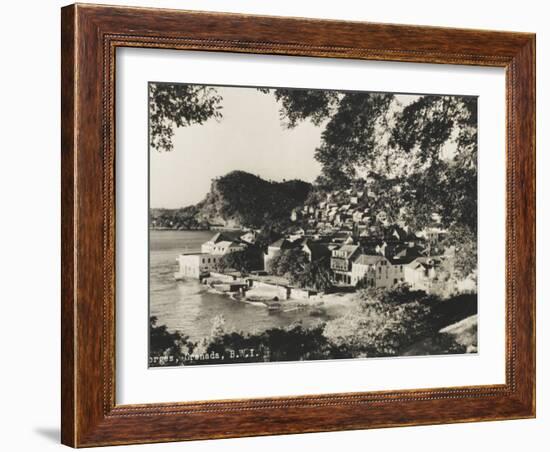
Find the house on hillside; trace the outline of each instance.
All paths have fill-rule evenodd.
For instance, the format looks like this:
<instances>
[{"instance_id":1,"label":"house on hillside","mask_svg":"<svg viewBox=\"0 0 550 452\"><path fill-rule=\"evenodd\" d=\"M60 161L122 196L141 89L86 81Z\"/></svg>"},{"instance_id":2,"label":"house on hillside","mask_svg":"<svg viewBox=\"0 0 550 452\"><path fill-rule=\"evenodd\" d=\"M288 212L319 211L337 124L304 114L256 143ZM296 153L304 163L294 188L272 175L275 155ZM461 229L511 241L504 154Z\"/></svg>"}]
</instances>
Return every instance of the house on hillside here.
<instances>
[{"instance_id":1,"label":"house on hillside","mask_svg":"<svg viewBox=\"0 0 550 452\"><path fill-rule=\"evenodd\" d=\"M247 245L240 240L241 231L224 231L216 234L209 240L201 245L201 252L207 254L211 253L216 254L223 254L230 252L244 250Z\"/></svg>"},{"instance_id":2,"label":"house on hillside","mask_svg":"<svg viewBox=\"0 0 550 452\"><path fill-rule=\"evenodd\" d=\"M429 293L434 293L444 296L448 296L455 292L466 292L476 290L476 282L469 278L459 281L455 281L451 278L452 260L451 256L446 256L428 257L424 256L418 258L405 267L405 280L414 290L423 290Z\"/></svg>"},{"instance_id":3,"label":"house on hillside","mask_svg":"<svg viewBox=\"0 0 550 452\"><path fill-rule=\"evenodd\" d=\"M425 290L426 285L426 281L417 267L419 262L426 258L420 254L420 250L416 248L411 248L403 244L396 246L390 246L385 242L381 245L365 245L352 262L351 277L351 284L356 285L362 281L369 287L387 289L389 289L400 283L405 282L409 284L415 290ZM433 273L425 276L428 278L433 278Z\"/></svg>"},{"instance_id":4,"label":"house on hillside","mask_svg":"<svg viewBox=\"0 0 550 452\"><path fill-rule=\"evenodd\" d=\"M352 236L350 235L352 235L350 231L339 231L335 233L331 236L331 241L335 243L342 243L342 244Z\"/></svg>"},{"instance_id":5,"label":"house on hillside","mask_svg":"<svg viewBox=\"0 0 550 452\"><path fill-rule=\"evenodd\" d=\"M427 292L430 292L436 279L439 265L439 261L432 258L423 257L421 258L417 258L405 267L404 279L407 284L409 284L412 289L417 290L423 290Z\"/></svg>"},{"instance_id":6,"label":"house on hillside","mask_svg":"<svg viewBox=\"0 0 550 452\"><path fill-rule=\"evenodd\" d=\"M352 218L355 223L359 223L359 222L363 221L364 215L364 213L363 212L359 210L355 210L352 215Z\"/></svg>"},{"instance_id":7,"label":"house on hillside","mask_svg":"<svg viewBox=\"0 0 550 452\"><path fill-rule=\"evenodd\" d=\"M293 241L297 240L304 237L305 233L305 230L301 227L293 227L289 232L288 236L288 240Z\"/></svg>"},{"instance_id":8,"label":"house on hillside","mask_svg":"<svg viewBox=\"0 0 550 452\"><path fill-rule=\"evenodd\" d=\"M355 258L360 252L360 245L346 244L332 250L330 266L333 273L334 282L350 285L352 284L352 277L351 272L352 268L352 264Z\"/></svg>"},{"instance_id":9,"label":"house on hillside","mask_svg":"<svg viewBox=\"0 0 550 452\"><path fill-rule=\"evenodd\" d=\"M309 237L301 237L292 241L288 238L282 238L269 245L267 252L264 256L264 267L267 271L269 264L275 257L281 255L282 251L293 249L302 251L307 257L310 262L312 262L324 258L329 258L331 253L327 244L322 243Z\"/></svg>"},{"instance_id":10,"label":"house on hillside","mask_svg":"<svg viewBox=\"0 0 550 452\"><path fill-rule=\"evenodd\" d=\"M384 240L389 243L394 242L405 243L413 245L418 241L418 237L412 232L408 228L393 224L385 228L383 231Z\"/></svg>"},{"instance_id":11,"label":"house on hillside","mask_svg":"<svg viewBox=\"0 0 550 452\"><path fill-rule=\"evenodd\" d=\"M409 285L412 290L423 290L427 292L437 292L441 293L448 289L447 285L447 277L442 265L442 258L438 257L429 257L425 256L422 249L417 246L402 246L390 247L386 250L386 255L390 264L393 268L393 279L401 280Z\"/></svg>"},{"instance_id":12,"label":"house on hillside","mask_svg":"<svg viewBox=\"0 0 550 452\"><path fill-rule=\"evenodd\" d=\"M446 235L448 234L447 230L441 228L435 227L426 228L418 234L423 237L429 245L435 246L439 245L440 242L445 239Z\"/></svg>"},{"instance_id":13,"label":"house on hillside","mask_svg":"<svg viewBox=\"0 0 550 452\"><path fill-rule=\"evenodd\" d=\"M382 266L382 262L387 260L384 256L378 255L373 255L359 254L352 263L351 276L351 284L356 286L360 283L363 283L365 287L371 287L375 289L377 280L378 268Z\"/></svg>"},{"instance_id":14,"label":"house on hillside","mask_svg":"<svg viewBox=\"0 0 550 452\"><path fill-rule=\"evenodd\" d=\"M338 210L341 212L346 212L350 209L351 205L349 204L344 204L340 206Z\"/></svg>"},{"instance_id":15,"label":"house on hillside","mask_svg":"<svg viewBox=\"0 0 550 452\"><path fill-rule=\"evenodd\" d=\"M258 235L256 231L252 230L246 232L238 238L241 240L241 241L251 245L256 243L257 237Z\"/></svg>"},{"instance_id":16,"label":"house on hillside","mask_svg":"<svg viewBox=\"0 0 550 452\"><path fill-rule=\"evenodd\" d=\"M379 223L386 226L390 226L388 225L390 224L388 214L384 211L380 211L376 214L376 218Z\"/></svg>"}]
</instances>

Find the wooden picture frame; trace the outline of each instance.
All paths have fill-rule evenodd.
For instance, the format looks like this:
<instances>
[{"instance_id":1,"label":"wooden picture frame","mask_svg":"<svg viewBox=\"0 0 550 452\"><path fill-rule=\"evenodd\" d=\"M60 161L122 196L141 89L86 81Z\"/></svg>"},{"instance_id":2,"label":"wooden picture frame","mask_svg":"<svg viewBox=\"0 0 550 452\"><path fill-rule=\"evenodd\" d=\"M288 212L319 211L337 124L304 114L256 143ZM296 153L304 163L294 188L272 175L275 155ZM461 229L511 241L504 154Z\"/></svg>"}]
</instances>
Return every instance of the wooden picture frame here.
<instances>
[{"instance_id":1,"label":"wooden picture frame","mask_svg":"<svg viewBox=\"0 0 550 452\"><path fill-rule=\"evenodd\" d=\"M62 369L62 443L76 447L189 440L493 420L528 418L535 417L535 34L258 16L75 4L62 8ZM115 96L115 50L120 47L134 47L338 58L501 67L506 69L506 384L500 385L336 394L310 396L118 406L115 402Z\"/></svg>"}]
</instances>

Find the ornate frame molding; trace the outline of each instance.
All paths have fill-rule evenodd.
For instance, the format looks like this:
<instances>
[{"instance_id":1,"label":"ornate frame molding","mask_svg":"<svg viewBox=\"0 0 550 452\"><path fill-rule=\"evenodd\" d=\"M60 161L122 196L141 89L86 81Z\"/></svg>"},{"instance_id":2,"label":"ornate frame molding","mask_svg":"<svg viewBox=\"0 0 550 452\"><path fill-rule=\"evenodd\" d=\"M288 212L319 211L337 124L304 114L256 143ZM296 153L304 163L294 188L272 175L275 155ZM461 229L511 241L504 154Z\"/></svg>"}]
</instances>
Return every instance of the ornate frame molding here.
<instances>
[{"instance_id":1,"label":"ornate frame molding","mask_svg":"<svg viewBox=\"0 0 550 452\"><path fill-rule=\"evenodd\" d=\"M73 447L320 431L533 417L535 413L535 39L532 34L254 16L84 5L77 4L62 8L62 410L62 442ZM506 291L506 384L501 385L235 400L121 406L115 404L115 94L116 48L135 47L346 58L412 62L506 67L507 148Z\"/></svg>"}]
</instances>

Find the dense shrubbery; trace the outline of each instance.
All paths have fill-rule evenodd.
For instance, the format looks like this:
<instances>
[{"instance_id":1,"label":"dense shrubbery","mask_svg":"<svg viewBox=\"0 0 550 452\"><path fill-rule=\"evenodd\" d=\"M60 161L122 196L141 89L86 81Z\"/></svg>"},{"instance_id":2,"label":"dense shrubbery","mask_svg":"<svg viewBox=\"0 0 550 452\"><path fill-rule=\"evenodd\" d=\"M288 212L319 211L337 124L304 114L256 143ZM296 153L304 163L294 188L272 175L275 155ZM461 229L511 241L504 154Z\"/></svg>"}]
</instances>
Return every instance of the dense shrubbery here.
<instances>
[{"instance_id":1,"label":"dense shrubbery","mask_svg":"<svg viewBox=\"0 0 550 452\"><path fill-rule=\"evenodd\" d=\"M354 309L344 316L328 322L324 330L324 334L331 343L344 349L354 356L371 357L396 355L405 347L433 332L430 323L430 305L421 299L411 300L408 293L404 290L392 296L382 296L375 291L364 290L360 292L360 299Z\"/></svg>"},{"instance_id":2,"label":"dense shrubbery","mask_svg":"<svg viewBox=\"0 0 550 452\"><path fill-rule=\"evenodd\" d=\"M197 230L204 230L209 228L208 222L199 218L198 213L199 215L201 204L177 209L150 209L149 222L151 227L166 229Z\"/></svg>"},{"instance_id":3,"label":"dense shrubbery","mask_svg":"<svg viewBox=\"0 0 550 452\"><path fill-rule=\"evenodd\" d=\"M167 365L177 365L181 363L183 356L187 353L192 353L195 345L189 341L189 338L179 332L168 332L166 325L157 325L158 320L155 316L151 316L149 326L149 364L153 367Z\"/></svg>"},{"instance_id":4,"label":"dense shrubbery","mask_svg":"<svg viewBox=\"0 0 550 452\"><path fill-rule=\"evenodd\" d=\"M226 332L223 316L214 318L210 335L195 343L189 342L188 338L178 333L168 333L165 328L152 322L151 353L155 356L176 356L176 361L157 363L152 365L179 365L177 360L190 354L205 356L225 356L228 362L287 361L371 357L397 356L413 344L424 339L433 338L441 353L462 353L465 349L449 335L436 334L441 327L441 304L455 304L451 301L442 301L421 291L410 291L404 286L392 291L361 290L355 304L347 315L307 328L298 323L285 328L273 328L260 333ZM185 364L206 364L214 361L202 358ZM465 300L456 300L462 305Z\"/></svg>"},{"instance_id":5,"label":"dense shrubbery","mask_svg":"<svg viewBox=\"0 0 550 452\"><path fill-rule=\"evenodd\" d=\"M313 289L322 292L327 292L331 290L333 286L332 281L330 267L330 262L328 258L324 258L315 261L306 263L301 272L300 272L292 277L291 282L299 286L299 287Z\"/></svg>"},{"instance_id":6,"label":"dense shrubbery","mask_svg":"<svg viewBox=\"0 0 550 452\"><path fill-rule=\"evenodd\" d=\"M241 272L243 274L247 274L254 270L258 270L263 268L262 252L256 246L250 246L241 251L237 251L226 254L217 264L217 270L222 272L231 269Z\"/></svg>"},{"instance_id":7,"label":"dense shrubbery","mask_svg":"<svg viewBox=\"0 0 550 452\"><path fill-rule=\"evenodd\" d=\"M247 334L232 332L223 334L212 339L210 343L206 346L205 351L208 355L215 354L229 356L233 353L240 355L230 361L235 362L276 361L296 361L351 357L347 355L339 354L338 349L331 344L323 334L323 325L305 329L300 323L286 328L273 328L258 334ZM255 356L247 355L241 351L246 351Z\"/></svg>"},{"instance_id":8,"label":"dense shrubbery","mask_svg":"<svg viewBox=\"0 0 550 452\"><path fill-rule=\"evenodd\" d=\"M290 280L303 270L305 266L308 262L308 258L306 254L298 248L283 250L280 254L273 257L268 263L266 270L271 274L285 277Z\"/></svg>"},{"instance_id":9,"label":"dense shrubbery","mask_svg":"<svg viewBox=\"0 0 550 452\"><path fill-rule=\"evenodd\" d=\"M459 280L470 277L477 280L477 261L478 257L477 248L477 233L465 227L457 225L449 229L449 233L442 244L443 247L451 247L454 251L453 267L452 272L454 277Z\"/></svg>"},{"instance_id":10,"label":"dense shrubbery","mask_svg":"<svg viewBox=\"0 0 550 452\"><path fill-rule=\"evenodd\" d=\"M269 261L267 271L273 275L282 276L288 279L290 283L298 287L312 289L325 292L331 289L332 285L330 267L330 262L328 258L324 258L311 262L306 254L299 249L289 249L283 251L278 255Z\"/></svg>"}]
</instances>

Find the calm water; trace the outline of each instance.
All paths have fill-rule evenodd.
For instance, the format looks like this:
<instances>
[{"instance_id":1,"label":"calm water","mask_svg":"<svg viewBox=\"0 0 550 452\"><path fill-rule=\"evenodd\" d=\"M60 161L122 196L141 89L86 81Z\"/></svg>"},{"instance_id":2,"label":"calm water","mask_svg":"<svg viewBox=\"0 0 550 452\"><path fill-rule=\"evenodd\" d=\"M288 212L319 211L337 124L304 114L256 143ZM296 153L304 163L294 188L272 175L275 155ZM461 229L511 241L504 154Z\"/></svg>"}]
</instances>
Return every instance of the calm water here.
<instances>
[{"instance_id":1,"label":"calm water","mask_svg":"<svg viewBox=\"0 0 550 452\"><path fill-rule=\"evenodd\" d=\"M159 324L165 324L171 331L178 330L196 340L208 335L211 329L212 317L222 314L226 321L226 331L260 332L273 327L284 327L301 320L304 326L314 325L322 320L336 316L337 312L327 311L326 315L319 317L310 316L309 311L269 313L266 308L235 301L226 296L209 292L197 280L175 281L174 275L178 267L176 258L180 252L199 252L201 244L213 236L216 232L206 231L150 231L150 315L157 316Z\"/></svg>"}]
</instances>

